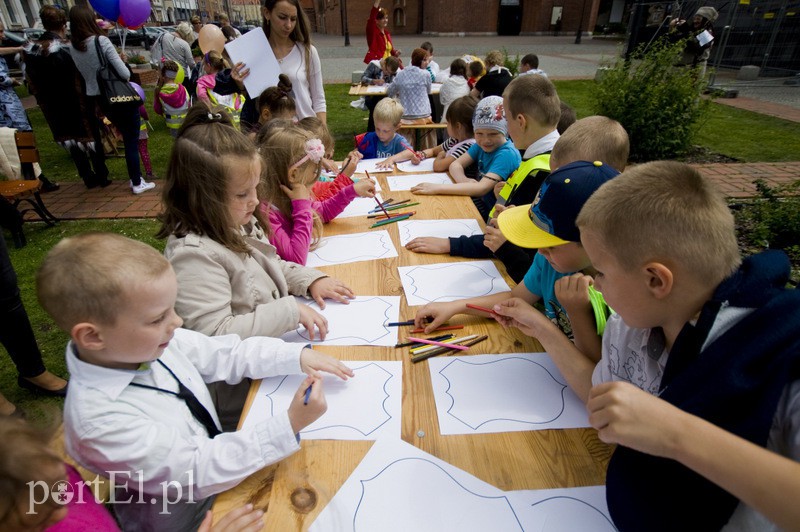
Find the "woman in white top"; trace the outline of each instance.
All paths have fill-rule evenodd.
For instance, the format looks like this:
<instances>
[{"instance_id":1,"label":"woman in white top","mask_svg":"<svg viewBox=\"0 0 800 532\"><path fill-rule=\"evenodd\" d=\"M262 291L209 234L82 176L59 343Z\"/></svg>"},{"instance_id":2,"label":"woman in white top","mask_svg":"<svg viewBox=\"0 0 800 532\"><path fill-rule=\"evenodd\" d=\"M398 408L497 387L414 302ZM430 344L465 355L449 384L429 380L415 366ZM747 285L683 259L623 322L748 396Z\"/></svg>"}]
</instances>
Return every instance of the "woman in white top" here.
<instances>
[{"instance_id":1,"label":"woman in white top","mask_svg":"<svg viewBox=\"0 0 800 532\"><path fill-rule=\"evenodd\" d=\"M449 68L449 76L443 83L440 89L440 101L443 108L440 122L445 123L447 111L450 104L459 98L467 95L471 92L467 82L467 63L463 60L457 57L451 64Z\"/></svg>"},{"instance_id":2,"label":"woman in white top","mask_svg":"<svg viewBox=\"0 0 800 532\"><path fill-rule=\"evenodd\" d=\"M283 73L290 78L293 89L293 95L296 105L296 115L298 119L315 116L326 124L326 101L323 87L321 65L317 50L311 43L309 22L300 5L298 0L265 0L262 5L263 30ZM245 63L237 63L231 71L232 79L239 83L250 73Z\"/></svg>"}]
</instances>

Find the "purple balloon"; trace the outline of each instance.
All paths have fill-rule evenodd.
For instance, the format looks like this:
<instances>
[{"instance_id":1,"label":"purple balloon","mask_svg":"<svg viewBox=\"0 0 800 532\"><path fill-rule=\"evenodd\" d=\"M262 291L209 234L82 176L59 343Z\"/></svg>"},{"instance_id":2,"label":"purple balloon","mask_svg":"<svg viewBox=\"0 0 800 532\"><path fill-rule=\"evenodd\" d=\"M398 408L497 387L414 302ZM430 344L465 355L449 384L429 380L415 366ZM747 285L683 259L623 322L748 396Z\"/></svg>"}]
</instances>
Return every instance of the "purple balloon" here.
<instances>
[{"instance_id":1,"label":"purple balloon","mask_svg":"<svg viewBox=\"0 0 800 532\"><path fill-rule=\"evenodd\" d=\"M147 20L151 12L151 5L149 0L119 0L119 13L128 28L134 28L139 26Z\"/></svg>"},{"instance_id":2,"label":"purple balloon","mask_svg":"<svg viewBox=\"0 0 800 532\"><path fill-rule=\"evenodd\" d=\"M143 88L138 84L134 82L129 82L132 87L133 87L140 97L143 103L146 101L145 93Z\"/></svg>"},{"instance_id":3,"label":"purple balloon","mask_svg":"<svg viewBox=\"0 0 800 532\"><path fill-rule=\"evenodd\" d=\"M118 18L120 13L120 0L90 0L90 3L94 10L105 18L115 22Z\"/></svg>"}]
</instances>

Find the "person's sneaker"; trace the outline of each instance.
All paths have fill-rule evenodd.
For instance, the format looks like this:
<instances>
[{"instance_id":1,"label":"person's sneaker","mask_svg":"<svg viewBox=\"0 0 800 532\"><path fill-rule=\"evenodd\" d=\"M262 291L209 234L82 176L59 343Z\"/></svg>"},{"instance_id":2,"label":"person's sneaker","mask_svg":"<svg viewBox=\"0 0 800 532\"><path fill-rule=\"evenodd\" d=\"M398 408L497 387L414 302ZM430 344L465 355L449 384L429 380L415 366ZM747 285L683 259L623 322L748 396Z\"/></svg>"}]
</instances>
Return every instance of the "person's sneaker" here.
<instances>
[{"instance_id":1,"label":"person's sneaker","mask_svg":"<svg viewBox=\"0 0 800 532\"><path fill-rule=\"evenodd\" d=\"M140 184L135 187L132 183L130 184L132 192L137 195L152 189L156 187L155 183L145 181L142 177Z\"/></svg>"}]
</instances>

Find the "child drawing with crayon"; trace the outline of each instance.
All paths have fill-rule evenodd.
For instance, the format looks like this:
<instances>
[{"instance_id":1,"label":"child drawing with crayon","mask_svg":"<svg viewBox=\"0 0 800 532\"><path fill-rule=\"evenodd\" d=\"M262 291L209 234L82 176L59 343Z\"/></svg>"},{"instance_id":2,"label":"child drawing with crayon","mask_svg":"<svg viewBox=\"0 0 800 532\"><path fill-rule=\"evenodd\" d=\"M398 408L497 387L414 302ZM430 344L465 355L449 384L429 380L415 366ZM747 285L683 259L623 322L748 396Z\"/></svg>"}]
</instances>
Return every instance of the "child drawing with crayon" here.
<instances>
[{"instance_id":1,"label":"child drawing with crayon","mask_svg":"<svg viewBox=\"0 0 800 532\"><path fill-rule=\"evenodd\" d=\"M367 159L372 159L376 158L385 159L406 150L413 151L404 137L398 133L404 110L399 101L392 98L385 98L376 105L374 113L375 131L356 136L357 149L350 153L348 157L355 157L362 156ZM391 167L392 162L383 161L376 166Z\"/></svg>"},{"instance_id":2,"label":"child drawing with crayon","mask_svg":"<svg viewBox=\"0 0 800 532\"><path fill-rule=\"evenodd\" d=\"M278 255L285 260L305 264L307 260L308 252L316 246L322 234L322 224L328 222L338 215L356 197L375 197L375 183L370 179L363 179L342 189L326 200L318 201L313 196L312 187L319 177L325 150L321 140L313 137L311 133L294 124L285 128L275 130L271 135L262 136L260 150L264 163L262 212L268 215L270 224L269 240L276 247Z\"/></svg>"}]
</instances>

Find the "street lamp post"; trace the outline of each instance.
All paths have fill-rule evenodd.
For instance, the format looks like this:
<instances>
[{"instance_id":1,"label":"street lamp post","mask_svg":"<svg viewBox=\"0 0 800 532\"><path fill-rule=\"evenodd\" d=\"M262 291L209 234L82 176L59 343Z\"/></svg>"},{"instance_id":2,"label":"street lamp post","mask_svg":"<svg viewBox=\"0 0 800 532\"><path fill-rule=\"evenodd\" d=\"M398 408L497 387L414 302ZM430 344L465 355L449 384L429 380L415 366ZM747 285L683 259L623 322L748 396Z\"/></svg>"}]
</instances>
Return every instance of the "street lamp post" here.
<instances>
[{"instance_id":1,"label":"street lamp post","mask_svg":"<svg viewBox=\"0 0 800 532\"><path fill-rule=\"evenodd\" d=\"M578 28L576 33L576 37L574 43L577 44L581 44L581 36L584 19L585 13L586 4L586 0L583 1L580 20Z\"/></svg>"},{"instance_id":2,"label":"street lamp post","mask_svg":"<svg viewBox=\"0 0 800 532\"><path fill-rule=\"evenodd\" d=\"M345 40L344 43L345 46L350 46L350 41L347 16L346 0L341 0L340 7L341 16L342 22L342 26Z\"/></svg>"}]
</instances>

